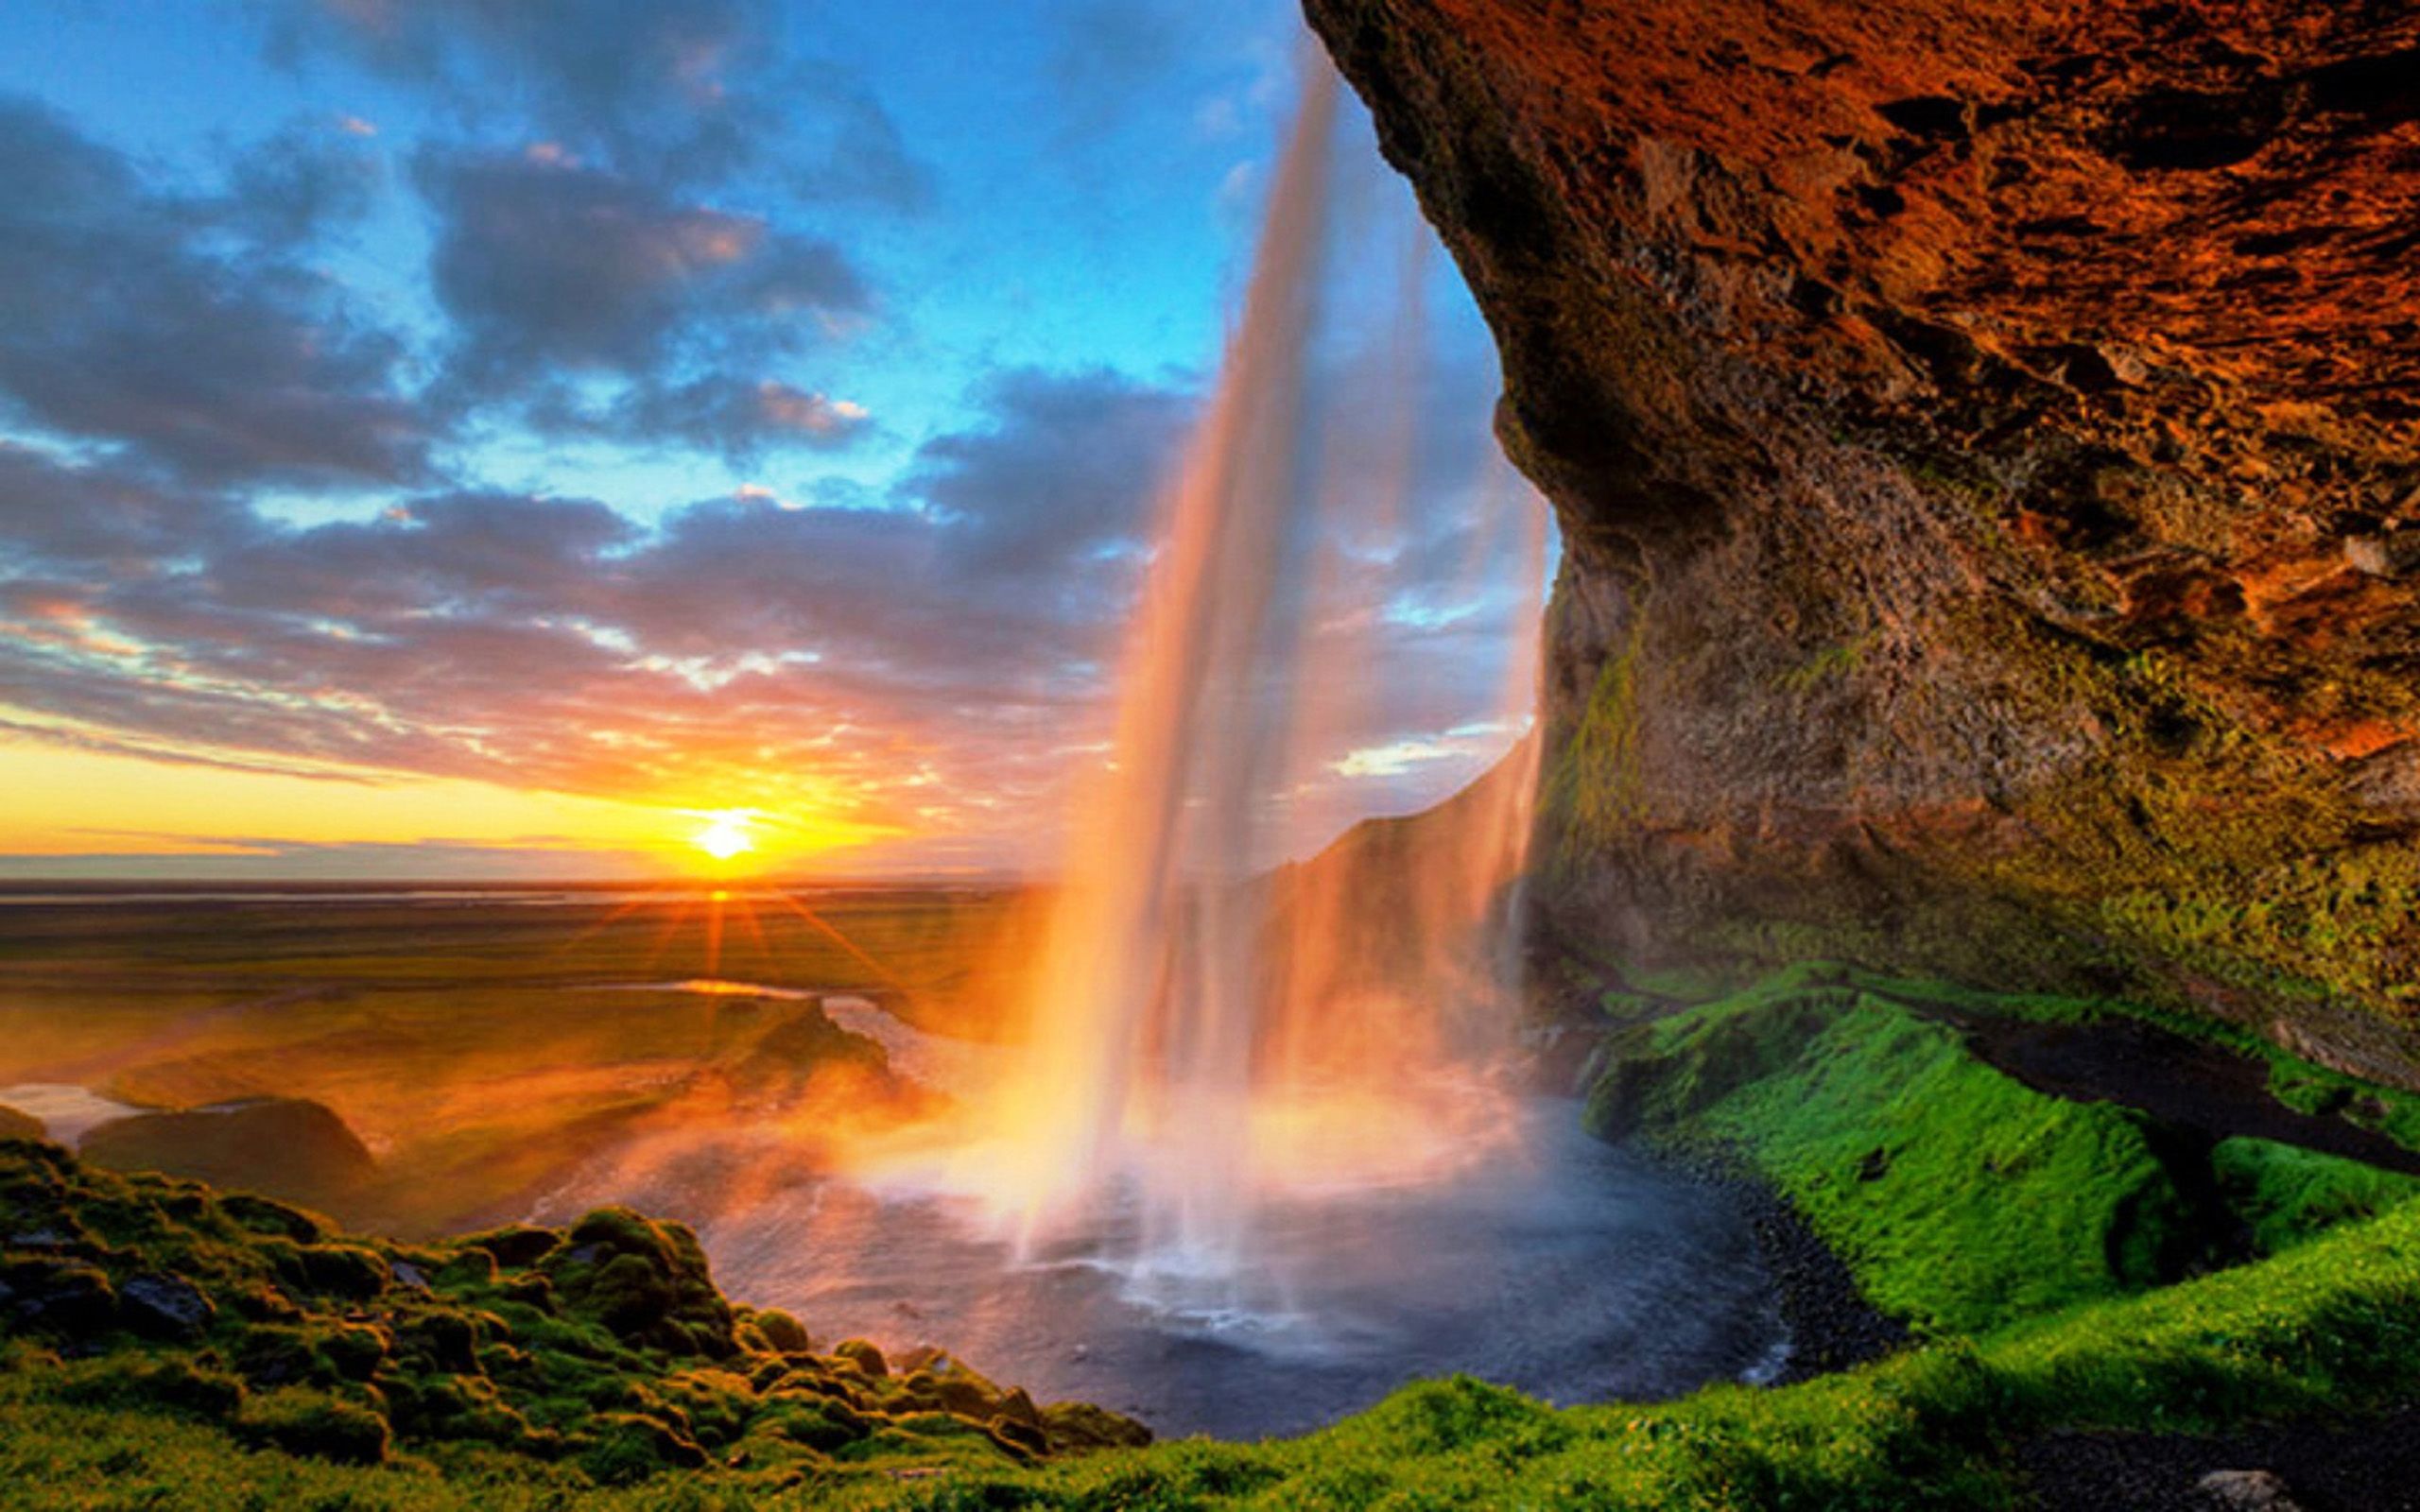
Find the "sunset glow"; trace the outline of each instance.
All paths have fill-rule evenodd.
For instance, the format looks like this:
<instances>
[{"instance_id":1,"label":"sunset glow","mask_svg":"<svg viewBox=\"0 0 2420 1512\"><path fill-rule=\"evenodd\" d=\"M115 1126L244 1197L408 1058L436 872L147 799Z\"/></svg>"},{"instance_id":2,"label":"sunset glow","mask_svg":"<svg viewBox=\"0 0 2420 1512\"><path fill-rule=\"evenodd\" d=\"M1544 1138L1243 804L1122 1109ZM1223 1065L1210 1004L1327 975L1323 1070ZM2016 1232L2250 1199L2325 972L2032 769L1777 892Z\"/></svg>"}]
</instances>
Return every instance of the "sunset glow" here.
<instances>
[{"instance_id":1,"label":"sunset glow","mask_svg":"<svg viewBox=\"0 0 2420 1512\"><path fill-rule=\"evenodd\" d=\"M1 40L0 159L53 165L57 187L0 206L0 259L34 311L0 336L0 879L603 878L1027 873L1051 865L1069 795L1108 749L1111 680L1184 438L1200 420L1274 148L1269 119L1301 33L1289 4L1151 14L1130 75L1075 11L941 7L851 31L759 5L616 9L589 50L523 50L545 26L464 22L478 7L196 7L130 30L98 8L43 1ZM1356 709L1305 766L1305 845L1369 815L1414 810L1468 782L1512 742L1491 728L1497 644L1538 608L1480 563L1497 364L1467 293L1433 252L1426 266L1418 456L1392 463L1367 353L1341 338L1316 354L1300 406L1337 473L1402 488L1400 539L1343 543L1373 633ZM1341 311L1426 231L1351 108L1337 160L1387 243L1337 272ZM972 44L992 63L975 82L949 60Z\"/></svg>"},{"instance_id":2,"label":"sunset glow","mask_svg":"<svg viewBox=\"0 0 2420 1512\"><path fill-rule=\"evenodd\" d=\"M692 842L698 850L718 862L727 862L756 849L750 828L751 816L744 811L723 811L708 815L708 823L693 836Z\"/></svg>"}]
</instances>

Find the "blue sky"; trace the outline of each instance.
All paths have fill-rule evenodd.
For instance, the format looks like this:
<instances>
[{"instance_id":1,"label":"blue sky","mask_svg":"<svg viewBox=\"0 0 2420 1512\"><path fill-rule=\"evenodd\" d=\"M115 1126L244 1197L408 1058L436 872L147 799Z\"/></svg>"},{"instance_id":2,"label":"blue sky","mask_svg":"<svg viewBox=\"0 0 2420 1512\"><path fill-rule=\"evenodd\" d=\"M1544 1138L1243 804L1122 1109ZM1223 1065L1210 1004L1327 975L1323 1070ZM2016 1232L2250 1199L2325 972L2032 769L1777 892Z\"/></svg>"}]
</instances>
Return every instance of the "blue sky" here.
<instances>
[{"instance_id":1,"label":"blue sky","mask_svg":"<svg viewBox=\"0 0 2420 1512\"><path fill-rule=\"evenodd\" d=\"M54 819L0 832L7 870L348 869L554 868L629 839L579 805L799 814L842 866L1025 865L1046 841L1148 550L1150 507L1218 365L1305 43L1291 7L1064 0L873 8L719 0L256 0L244 4L29 0L0 34L0 166L15 165L20 203L1 215L0 530L0 756L61 798ZM1534 615L1534 593L1466 565L1506 548L1473 539L1494 358L1444 258L1428 258L1412 508L1371 586L1405 625L1403 684L1337 754L1336 815L1400 809L1441 795L1485 762L1506 636ZM1342 133L1320 409L1340 435L1366 421L1356 354L1388 330L1412 216L1357 111ZM203 796L136 832L92 823L114 786L183 773L356 787L393 820L351 836L334 820L262 833L275 802ZM544 795L545 807L447 832L432 783Z\"/></svg>"}]
</instances>

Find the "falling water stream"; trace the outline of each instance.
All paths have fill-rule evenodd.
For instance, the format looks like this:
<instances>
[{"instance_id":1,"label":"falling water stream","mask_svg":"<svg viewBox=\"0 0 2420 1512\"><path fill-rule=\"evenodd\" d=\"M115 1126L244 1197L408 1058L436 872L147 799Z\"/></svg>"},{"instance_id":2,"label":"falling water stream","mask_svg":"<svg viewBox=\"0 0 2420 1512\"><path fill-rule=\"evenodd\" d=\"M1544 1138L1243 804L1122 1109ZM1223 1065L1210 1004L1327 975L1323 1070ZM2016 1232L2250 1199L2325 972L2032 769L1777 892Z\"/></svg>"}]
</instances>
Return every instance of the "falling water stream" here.
<instances>
[{"instance_id":1,"label":"falling water stream","mask_svg":"<svg viewBox=\"0 0 2420 1512\"><path fill-rule=\"evenodd\" d=\"M1240 322L1231 338L1215 394L1168 499L1160 552L1133 627L1112 755L1077 814L1058 903L1030 988L1033 1037L969 1184L1006 1223L1022 1256L1089 1252L1158 1306L1211 1314L1285 1312L1292 1283L1254 1230L1285 1194L1413 1182L1486 1155L1517 1133L1478 1041L1448 1030L1504 1021L1505 985L1489 970L1504 958L1482 939L1520 866L1529 781L1512 771L1431 818L1425 866L1357 865L1346 855L1263 883L1254 874L1291 837L1284 796L1315 749L1321 705L1352 699L1374 621L1338 600L1346 584L1316 569L1331 511L1373 491L1322 487L1317 439L1304 433L1305 369L1316 310L1338 87L1332 71L1313 65L1278 172ZM1345 907L1386 911L1415 969L1384 975L1353 955L1388 946L1340 915Z\"/></svg>"},{"instance_id":2,"label":"falling water stream","mask_svg":"<svg viewBox=\"0 0 2420 1512\"><path fill-rule=\"evenodd\" d=\"M1423 1375L1466 1370L1564 1401L1672 1392L1771 1367L1782 1335L1742 1218L1721 1196L1582 1136L1569 1105L1524 1093L1510 1072L1517 952L1510 948L1535 780L1535 741L1524 739L1465 793L1414 819L1363 824L1320 850L1317 816L1299 805L1356 717L1381 633L1352 543L1400 529L1413 434L1413 373L1379 373L1361 399L1400 410L1377 425L1390 455L1345 455L1305 421L1340 86L1322 60L1311 63L1216 390L1163 507L1159 547L1129 637L1109 757L1078 797L1056 900L1024 989L1028 1041L986 1056L925 1055L903 1026L876 1026L894 1061L934 1066L962 1115L940 1130L871 1146L840 1180L782 1169L778 1141L726 1134L597 1169L540 1217L608 1195L679 1213L699 1225L724 1282L748 1300L793 1308L820 1335L942 1343L998 1378L1136 1413L1163 1431L1250 1435L1314 1427ZM1496 487L1478 492L1519 541L1517 569L1533 593L1543 572L1545 514L1532 498ZM1532 698L1534 626L1505 647L1500 729L1516 731ZM1405 276L1395 349L1418 346L1417 264Z\"/></svg>"}]
</instances>

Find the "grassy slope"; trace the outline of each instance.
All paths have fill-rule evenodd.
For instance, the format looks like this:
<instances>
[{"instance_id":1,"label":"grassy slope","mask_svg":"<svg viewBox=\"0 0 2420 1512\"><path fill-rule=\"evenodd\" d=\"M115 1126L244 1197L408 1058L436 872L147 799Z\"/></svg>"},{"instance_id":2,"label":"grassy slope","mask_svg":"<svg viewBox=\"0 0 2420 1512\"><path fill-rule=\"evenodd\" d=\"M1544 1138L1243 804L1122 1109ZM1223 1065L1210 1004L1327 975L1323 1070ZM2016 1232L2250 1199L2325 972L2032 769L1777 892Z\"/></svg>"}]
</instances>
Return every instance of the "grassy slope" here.
<instances>
[{"instance_id":1,"label":"grassy slope","mask_svg":"<svg viewBox=\"0 0 2420 1512\"><path fill-rule=\"evenodd\" d=\"M2420 1208L2407 1205L2379 1219L2342 1228L2271 1261L2147 1296L2094 1304L1979 1341L1941 1341L1868 1368L1778 1391L1720 1387L1671 1404L1556 1410L1461 1379L1414 1385L1326 1433L1257 1447L1190 1442L1102 1453L1039 1469L961 1468L936 1479L805 1480L787 1486L751 1471L662 1476L626 1490L582 1490L563 1468L527 1469L472 1452L450 1460L443 1477L417 1468L351 1468L246 1451L225 1434L195 1424L66 1406L22 1377L0 1383L10 1431L0 1438L0 1482L20 1507L80 1507L623 1508L835 1506L946 1509L1028 1507L1429 1509L1578 1505L1603 1508L1904 1508L1918 1486L1927 1506L1989 1508L2011 1504L2001 1467L2012 1443L2055 1427L2216 1428L2256 1415L2356 1411L2420 1390Z\"/></svg>"},{"instance_id":2,"label":"grassy slope","mask_svg":"<svg viewBox=\"0 0 2420 1512\"><path fill-rule=\"evenodd\" d=\"M1742 1154L1788 1188L1878 1298L1926 1323L1931 1342L1874 1366L1782 1390L1716 1388L1675 1403L1559 1410L1464 1379L1418 1384L1324 1433L1267 1446L1188 1442L1021 1465L980 1426L869 1402L855 1447L801 1444L759 1391L693 1417L707 1466L607 1486L622 1472L592 1444L544 1454L472 1436L398 1433L389 1464L353 1467L247 1446L275 1441L273 1390L214 1418L159 1383L131 1389L110 1360L62 1366L19 1353L0 1383L0 1482L9 1504L47 1507L715 1508L747 1506L1170 1508L1864 1507L2013 1505L2009 1450L2058 1428L2208 1429L2293 1413L2354 1414L2420 1393L2420 1210L2410 1182L2331 1158L2251 1141L2224 1141L2206 1159L2216 1190L2272 1258L2155 1291L2165 1236L2187 1225L2152 1129L2126 1111L2040 1097L1967 1057L1956 1033L1908 1010L1918 987L1811 967L1630 1031L1594 1114L1662 1142ZM2400 1134L2411 1126L2408 1104L2343 1094L2325 1073L2278 1060L2273 1085ZM580 1340L482 1290L459 1298L505 1319L539 1360ZM637 1400L689 1411L662 1378L693 1373L640 1354ZM561 1404L522 1410L534 1430L579 1431ZM2088 1005L2029 1000L1998 1006L2048 1016L2098 1012ZM707 1367L709 1393L753 1386L750 1376Z\"/></svg>"},{"instance_id":3,"label":"grassy slope","mask_svg":"<svg viewBox=\"0 0 2420 1512\"><path fill-rule=\"evenodd\" d=\"M1977 1332L2060 1308L2169 1281L2207 1263L2244 1228L2259 1253L2282 1251L2332 1223L2381 1211L2420 1191L2420 1183L2345 1160L2250 1139L2227 1140L2205 1158L2131 1109L2036 1093L1972 1056L1956 1028L1920 1016L1909 1005L1927 988L1813 964L1624 1033L1590 1098L1589 1120L1599 1132L1737 1157L1786 1192L1816 1229L1849 1263L1876 1304L1933 1332ZM1957 1006L2056 1018L2087 1015L2093 1005L2049 999L1992 999L1929 988ZM2300 1086L2331 1074L2277 1057L2273 1083ZM2410 1132L2411 1104L2390 1100L2376 1114L2396 1134Z\"/></svg>"}]
</instances>

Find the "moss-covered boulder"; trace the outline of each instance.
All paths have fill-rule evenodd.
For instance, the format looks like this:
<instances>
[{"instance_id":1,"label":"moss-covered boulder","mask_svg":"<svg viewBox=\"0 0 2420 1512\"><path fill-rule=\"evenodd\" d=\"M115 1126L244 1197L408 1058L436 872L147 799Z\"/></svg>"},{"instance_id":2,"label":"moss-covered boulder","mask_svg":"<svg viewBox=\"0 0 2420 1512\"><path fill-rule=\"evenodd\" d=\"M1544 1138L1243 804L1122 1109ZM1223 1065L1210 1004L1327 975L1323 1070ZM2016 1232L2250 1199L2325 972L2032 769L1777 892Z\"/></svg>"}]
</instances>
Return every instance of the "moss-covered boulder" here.
<instances>
[{"instance_id":1,"label":"moss-covered boulder","mask_svg":"<svg viewBox=\"0 0 2420 1512\"><path fill-rule=\"evenodd\" d=\"M235 1426L240 1438L289 1452L344 1463L376 1463L386 1459L390 1440L388 1423L369 1407L304 1387L284 1387L250 1398L236 1414Z\"/></svg>"},{"instance_id":2,"label":"moss-covered boulder","mask_svg":"<svg viewBox=\"0 0 2420 1512\"><path fill-rule=\"evenodd\" d=\"M312 1213L254 1195L221 1195L192 1180L95 1169L58 1146L17 1141L0 1148L0 1386L35 1404L198 1421L244 1444L337 1464L376 1465L397 1452L506 1454L574 1483L624 1484L662 1472L743 1463L768 1477L872 1473L900 1464L1004 1467L1149 1436L1135 1424L1092 1408L1037 1408L937 1349L908 1351L895 1371L869 1343L817 1356L804 1325L787 1314L737 1309L719 1294L693 1232L623 1209L599 1210L564 1231L518 1226L443 1244L402 1246L343 1234Z\"/></svg>"},{"instance_id":3,"label":"moss-covered boulder","mask_svg":"<svg viewBox=\"0 0 2420 1512\"><path fill-rule=\"evenodd\" d=\"M704 1254L693 1231L682 1224L651 1221L625 1208L609 1208L591 1212L573 1227L566 1244L551 1248L541 1265L566 1314L596 1322L624 1341L674 1353L726 1358L736 1350L734 1310L714 1286Z\"/></svg>"}]
</instances>

